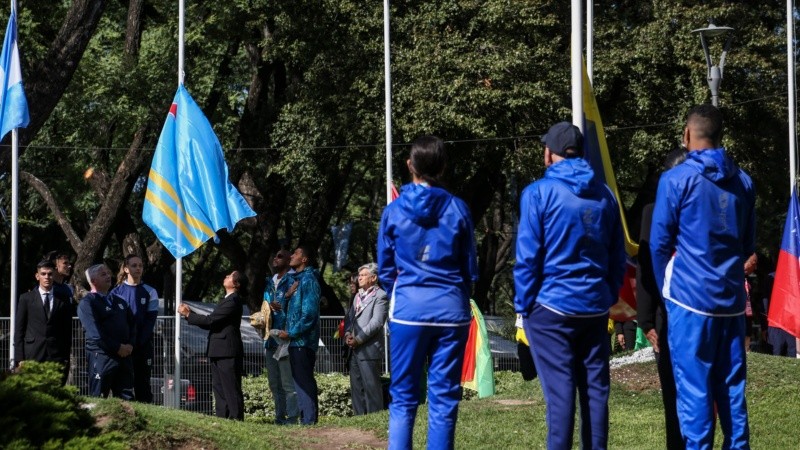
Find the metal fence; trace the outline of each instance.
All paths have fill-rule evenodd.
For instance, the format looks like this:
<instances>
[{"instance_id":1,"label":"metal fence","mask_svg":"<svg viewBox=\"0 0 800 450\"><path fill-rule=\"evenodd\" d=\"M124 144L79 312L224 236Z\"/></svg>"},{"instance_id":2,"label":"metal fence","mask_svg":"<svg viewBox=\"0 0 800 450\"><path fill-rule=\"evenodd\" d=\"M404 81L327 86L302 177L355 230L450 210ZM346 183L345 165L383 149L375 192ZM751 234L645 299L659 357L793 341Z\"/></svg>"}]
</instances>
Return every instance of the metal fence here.
<instances>
[{"instance_id":1,"label":"metal fence","mask_svg":"<svg viewBox=\"0 0 800 450\"><path fill-rule=\"evenodd\" d=\"M213 414L210 364L206 356L207 331L190 325L184 321L181 325L181 358L180 409ZM175 357L175 318L171 316L159 316L155 327L154 338L154 356L151 386L155 403L175 407L174 383ZM333 338L343 317L325 316L320 319L320 346L317 354L316 373L347 373L343 352L343 340ZM77 387L81 395L88 395L88 376L83 329L78 319L73 318L71 370L67 383ZM244 369L246 375L260 375L265 367L265 356L262 339L244 318L241 326L244 348ZM4 316L0 321L0 367L10 367L9 342L10 319ZM518 370L518 360L503 352L493 352L495 370ZM384 361L383 371L388 373L387 357Z\"/></svg>"}]
</instances>

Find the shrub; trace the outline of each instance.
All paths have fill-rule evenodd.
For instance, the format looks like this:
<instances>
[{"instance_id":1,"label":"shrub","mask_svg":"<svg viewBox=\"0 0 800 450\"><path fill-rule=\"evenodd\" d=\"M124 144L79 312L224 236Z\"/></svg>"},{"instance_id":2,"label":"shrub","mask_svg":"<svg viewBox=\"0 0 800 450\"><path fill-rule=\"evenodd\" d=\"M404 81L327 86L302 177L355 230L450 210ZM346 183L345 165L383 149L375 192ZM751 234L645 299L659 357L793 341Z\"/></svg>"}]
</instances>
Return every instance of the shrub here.
<instances>
[{"instance_id":1,"label":"shrub","mask_svg":"<svg viewBox=\"0 0 800 450\"><path fill-rule=\"evenodd\" d=\"M0 424L0 448L59 447L74 437L85 436L94 431L93 427L94 421L90 413L81 407L76 387L70 386L61 386L61 366L55 362L39 363L27 361L17 373L5 375L0 384Z\"/></svg>"},{"instance_id":2,"label":"shrub","mask_svg":"<svg viewBox=\"0 0 800 450\"><path fill-rule=\"evenodd\" d=\"M327 374L317 374L316 378L319 389L319 414L326 416L346 417L352 415L352 400L350 386L349 376L336 373L331 373Z\"/></svg>"},{"instance_id":3,"label":"shrub","mask_svg":"<svg viewBox=\"0 0 800 450\"><path fill-rule=\"evenodd\" d=\"M275 413L273 397L269 388L268 379L265 372L258 376L247 376L242 379L242 385L244 404L244 413L247 420L262 423L273 422Z\"/></svg>"},{"instance_id":4,"label":"shrub","mask_svg":"<svg viewBox=\"0 0 800 450\"><path fill-rule=\"evenodd\" d=\"M352 403L348 376L337 373L329 374L316 374L319 396L319 415L324 416L334 416L343 417L352 415ZM274 422L274 401L270 390L266 373L255 377L250 376L243 378L242 386L244 395L245 415L248 421L253 421L263 423Z\"/></svg>"}]
</instances>

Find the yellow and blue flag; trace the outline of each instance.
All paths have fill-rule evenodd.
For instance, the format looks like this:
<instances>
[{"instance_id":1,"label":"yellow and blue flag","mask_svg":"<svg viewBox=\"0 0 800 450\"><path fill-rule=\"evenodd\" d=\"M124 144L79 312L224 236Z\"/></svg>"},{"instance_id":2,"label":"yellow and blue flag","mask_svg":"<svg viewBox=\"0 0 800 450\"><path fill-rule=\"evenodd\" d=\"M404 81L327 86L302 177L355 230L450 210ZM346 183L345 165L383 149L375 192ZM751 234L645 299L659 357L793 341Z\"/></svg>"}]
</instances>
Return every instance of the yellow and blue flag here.
<instances>
[{"instance_id":1,"label":"yellow and blue flag","mask_svg":"<svg viewBox=\"0 0 800 450\"><path fill-rule=\"evenodd\" d=\"M626 219L622 200L620 196L610 158L600 114L589 78L584 64L583 69L583 97L584 119L584 157L591 166L598 177L609 186L618 202L624 232L626 253L631 257L637 256L638 250L638 243L631 238Z\"/></svg>"},{"instance_id":2,"label":"yellow and blue flag","mask_svg":"<svg viewBox=\"0 0 800 450\"><path fill-rule=\"evenodd\" d=\"M23 87L17 38L16 8L12 8L4 39L2 50L0 54L0 140L12 129L28 126L29 122L29 110Z\"/></svg>"},{"instance_id":3,"label":"yellow and blue flag","mask_svg":"<svg viewBox=\"0 0 800 450\"><path fill-rule=\"evenodd\" d=\"M631 238L622 201L611 162L600 113L584 63L583 70L583 97L584 119L584 157L589 163L598 177L609 186L617 200L624 234L626 252L628 256L628 263L622 287L618 295L618 301L610 310L610 317L617 321L626 321L636 317L637 302L636 297L636 267L633 259L638 253L638 243Z\"/></svg>"},{"instance_id":4,"label":"yellow and blue flag","mask_svg":"<svg viewBox=\"0 0 800 450\"><path fill-rule=\"evenodd\" d=\"M158 142L149 174L142 219L176 258L182 258L197 249L210 238L216 238L216 231L225 228L231 232L239 220L256 215L241 195L230 182L228 169L224 159L222 148L209 122L182 84L176 93Z\"/></svg>"}]
</instances>

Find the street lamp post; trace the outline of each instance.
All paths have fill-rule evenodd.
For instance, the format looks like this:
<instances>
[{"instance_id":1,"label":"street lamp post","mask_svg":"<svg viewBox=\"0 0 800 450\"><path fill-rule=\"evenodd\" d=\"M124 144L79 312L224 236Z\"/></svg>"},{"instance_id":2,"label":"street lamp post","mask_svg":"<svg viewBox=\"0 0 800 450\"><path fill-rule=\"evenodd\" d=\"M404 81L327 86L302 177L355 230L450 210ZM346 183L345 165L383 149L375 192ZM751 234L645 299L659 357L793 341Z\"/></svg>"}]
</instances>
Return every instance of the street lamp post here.
<instances>
[{"instance_id":1,"label":"street lamp post","mask_svg":"<svg viewBox=\"0 0 800 450\"><path fill-rule=\"evenodd\" d=\"M712 103L715 107L719 107L719 87L723 78L723 72L726 55L733 39L733 33L734 29L730 27L717 26L711 21L708 27L692 30L693 33L699 33L702 46L704 51L708 73L707 78L712 97ZM724 44L723 51L719 59L718 65L714 65L710 52L708 44L708 39L718 36L723 36L727 34L728 36Z\"/></svg>"}]
</instances>

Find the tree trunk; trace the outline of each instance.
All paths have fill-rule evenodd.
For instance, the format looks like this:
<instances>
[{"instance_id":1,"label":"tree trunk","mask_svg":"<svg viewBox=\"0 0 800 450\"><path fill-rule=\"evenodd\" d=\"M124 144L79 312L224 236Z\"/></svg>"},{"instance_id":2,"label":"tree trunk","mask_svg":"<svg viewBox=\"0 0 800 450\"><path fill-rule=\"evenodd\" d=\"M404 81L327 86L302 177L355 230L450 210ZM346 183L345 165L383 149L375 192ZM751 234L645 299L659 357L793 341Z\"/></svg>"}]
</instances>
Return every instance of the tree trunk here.
<instances>
[{"instance_id":1,"label":"tree trunk","mask_svg":"<svg viewBox=\"0 0 800 450\"><path fill-rule=\"evenodd\" d=\"M73 248L78 255L74 268L75 273L81 273L99 258L105 242L109 235L111 226L120 210L127 201L134 185L145 166L149 152L143 151L142 145L150 127L142 125L136 133L128 152L116 171L104 200L79 248Z\"/></svg>"},{"instance_id":2,"label":"tree trunk","mask_svg":"<svg viewBox=\"0 0 800 450\"><path fill-rule=\"evenodd\" d=\"M141 41L142 23L142 13L144 0L130 0L127 19L125 41L125 58L128 64L135 65L137 60Z\"/></svg>"},{"instance_id":3,"label":"tree trunk","mask_svg":"<svg viewBox=\"0 0 800 450\"><path fill-rule=\"evenodd\" d=\"M479 261L479 277L474 289L474 298L480 309L485 313L494 313L493 305L489 298L489 293L496 273L496 269L500 247L500 236L503 230L504 208L504 199L501 192L494 191L491 214L486 216L482 222L484 225L484 237L479 247L478 257Z\"/></svg>"}]
</instances>

